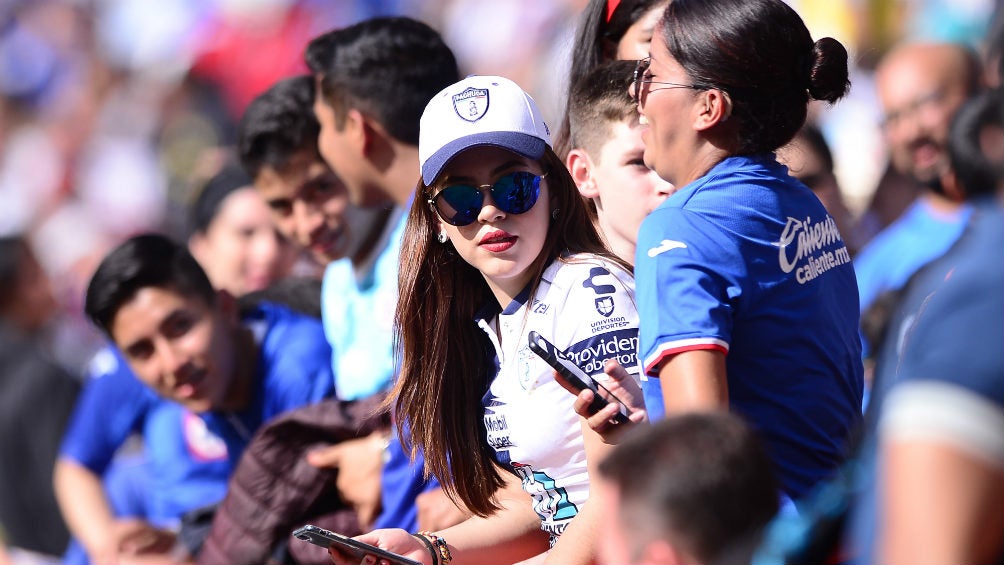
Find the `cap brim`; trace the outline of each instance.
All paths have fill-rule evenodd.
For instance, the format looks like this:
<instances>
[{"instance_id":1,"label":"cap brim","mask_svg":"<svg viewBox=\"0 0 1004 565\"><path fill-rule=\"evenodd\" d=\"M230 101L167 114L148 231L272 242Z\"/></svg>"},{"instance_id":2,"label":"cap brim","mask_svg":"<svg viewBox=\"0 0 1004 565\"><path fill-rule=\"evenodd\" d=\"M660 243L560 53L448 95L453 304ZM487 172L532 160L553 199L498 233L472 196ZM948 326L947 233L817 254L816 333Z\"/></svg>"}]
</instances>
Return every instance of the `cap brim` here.
<instances>
[{"instance_id":1,"label":"cap brim","mask_svg":"<svg viewBox=\"0 0 1004 565\"><path fill-rule=\"evenodd\" d=\"M531 159L538 159L544 154L547 143L539 138L528 134L517 132L506 131L502 132L486 132L474 134L456 139L445 145L428 158L422 167L422 178L425 185L431 185L440 174L442 170L451 159L464 150L477 146L494 146L509 150Z\"/></svg>"}]
</instances>

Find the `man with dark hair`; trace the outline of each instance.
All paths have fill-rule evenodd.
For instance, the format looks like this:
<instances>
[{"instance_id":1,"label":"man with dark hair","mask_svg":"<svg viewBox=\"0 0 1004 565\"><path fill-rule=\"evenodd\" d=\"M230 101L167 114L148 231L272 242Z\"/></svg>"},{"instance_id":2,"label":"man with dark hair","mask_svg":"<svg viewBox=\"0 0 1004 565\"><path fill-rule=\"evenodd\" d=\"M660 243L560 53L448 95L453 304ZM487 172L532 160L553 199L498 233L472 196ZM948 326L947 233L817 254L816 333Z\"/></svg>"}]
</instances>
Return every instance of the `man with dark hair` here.
<instances>
[{"instance_id":1,"label":"man with dark hair","mask_svg":"<svg viewBox=\"0 0 1004 565\"><path fill-rule=\"evenodd\" d=\"M772 472L772 465L755 433L737 416L724 412L708 412L673 416L632 432L599 464L599 501L610 512L611 524L600 538L600 562L612 565L634 563L675 564L749 563L764 528L779 509L779 489Z\"/></svg>"},{"instance_id":2,"label":"man with dark hair","mask_svg":"<svg viewBox=\"0 0 1004 565\"><path fill-rule=\"evenodd\" d=\"M52 473L64 427L80 390L80 382L57 364L42 342L41 331L54 314L57 306L49 281L26 239L21 236L0 237L0 485L5 485L0 491L0 548L6 543L13 546L12 553L21 550L52 556L62 553L68 540L68 534L51 489Z\"/></svg>"},{"instance_id":3,"label":"man with dark hair","mask_svg":"<svg viewBox=\"0 0 1004 565\"><path fill-rule=\"evenodd\" d=\"M384 229L362 263L343 260L332 262L325 272L322 293L322 315L326 333L334 351L339 397L350 401L387 392L398 372L394 359L393 329L400 247L406 215L419 177L418 136L420 118L426 105L435 94L459 78L455 56L436 31L425 24L406 17L376 18L323 34L310 42L304 57L316 80L315 114L320 124L319 152L344 183L353 204L391 210ZM385 430L368 438L343 443L311 454L309 461L314 465L339 467L339 490L356 508L363 526L398 527L415 531L420 523L414 500L422 491L435 485L423 485L421 457L411 465L396 436ZM387 445L388 463L382 464L380 447ZM423 527L436 528L450 524L424 522ZM447 501L439 507L453 515L452 505Z\"/></svg>"},{"instance_id":4,"label":"man with dark hair","mask_svg":"<svg viewBox=\"0 0 1004 565\"><path fill-rule=\"evenodd\" d=\"M215 291L203 270L184 246L159 235L140 235L127 240L104 258L90 281L85 298L85 314L110 338L135 376L144 384L128 389L101 422L86 421L70 426L55 473L56 493L67 522L94 562L112 562L122 555L146 551L165 551L174 538L157 527L131 527L111 515L100 478L116 450L139 425L148 426L164 406L180 405L199 416L207 429L224 440L227 459L221 463L232 470L257 429L269 420L289 410L319 401L333 395L334 382L330 367L330 351L318 321L266 302L240 313L234 298L224 291ZM145 444L150 460L175 467L157 476L175 477L184 471L182 458L170 456L169 450L186 442L165 440ZM141 537L158 534L164 543L146 546ZM176 420L173 428L166 422L162 427L181 434ZM199 506L216 500L197 500ZM122 378L124 388L133 379Z\"/></svg>"},{"instance_id":5,"label":"man with dark hair","mask_svg":"<svg viewBox=\"0 0 1004 565\"><path fill-rule=\"evenodd\" d=\"M863 322L866 328L866 357L878 350L888 320L886 312L898 299L898 294L907 280L924 265L942 254L957 240L971 211L962 201L966 195L954 177L947 150L949 126L953 116L967 98L982 88L979 63L975 53L965 45L949 43L908 43L894 47L879 63L874 77L883 116L881 125L889 150L892 168L914 181L919 189L919 196L898 218L863 247L854 259Z\"/></svg>"},{"instance_id":6,"label":"man with dark hair","mask_svg":"<svg viewBox=\"0 0 1004 565\"><path fill-rule=\"evenodd\" d=\"M315 39L308 45L305 57L319 87L314 109L321 125L320 153L344 181L353 203L363 205L408 204L418 178L418 150L419 120L428 101L443 88L459 79L455 57L438 33L424 23L405 17L373 18L349 27L329 32Z\"/></svg>"},{"instance_id":7,"label":"man with dark hair","mask_svg":"<svg viewBox=\"0 0 1004 565\"><path fill-rule=\"evenodd\" d=\"M277 229L290 241L309 252L318 265L323 265L346 256L359 263L365 257L386 223L389 211L380 209L363 209L350 205L344 184L325 162L318 150L318 135L320 127L314 114L314 78L308 74L278 82L253 100L243 115L239 128L238 151L242 165L253 180L253 184L269 206Z\"/></svg>"}]
</instances>

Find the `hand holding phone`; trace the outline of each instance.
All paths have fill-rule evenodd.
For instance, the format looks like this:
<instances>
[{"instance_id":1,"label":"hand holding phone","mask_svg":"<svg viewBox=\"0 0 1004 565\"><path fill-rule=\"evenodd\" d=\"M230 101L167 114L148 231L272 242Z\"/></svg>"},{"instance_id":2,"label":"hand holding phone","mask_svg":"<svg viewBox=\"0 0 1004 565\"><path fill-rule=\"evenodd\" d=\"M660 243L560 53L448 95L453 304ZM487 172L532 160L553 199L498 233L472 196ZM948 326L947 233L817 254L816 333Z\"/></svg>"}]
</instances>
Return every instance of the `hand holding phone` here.
<instances>
[{"instance_id":1,"label":"hand holding phone","mask_svg":"<svg viewBox=\"0 0 1004 565\"><path fill-rule=\"evenodd\" d=\"M593 399L589 406L590 414L594 414L612 402L616 403L619 409L612 420L617 423L628 423L631 412L626 404L578 366L554 345L544 338L538 332L532 331L528 335L530 349L544 360L579 392L587 388L593 392Z\"/></svg>"},{"instance_id":2,"label":"hand holding phone","mask_svg":"<svg viewBox=\"0 0 1004 565\"><path fill-rule=\"evenodd\" d=\"M418 562L409 558L328 530L312 525L306 525L292 532L295 538L326 548L336 546L338 551L352 556L360 561L367 555L373 555L379 560L385 560L392 565L423 565Z\"/></svg>"}]
</instances>

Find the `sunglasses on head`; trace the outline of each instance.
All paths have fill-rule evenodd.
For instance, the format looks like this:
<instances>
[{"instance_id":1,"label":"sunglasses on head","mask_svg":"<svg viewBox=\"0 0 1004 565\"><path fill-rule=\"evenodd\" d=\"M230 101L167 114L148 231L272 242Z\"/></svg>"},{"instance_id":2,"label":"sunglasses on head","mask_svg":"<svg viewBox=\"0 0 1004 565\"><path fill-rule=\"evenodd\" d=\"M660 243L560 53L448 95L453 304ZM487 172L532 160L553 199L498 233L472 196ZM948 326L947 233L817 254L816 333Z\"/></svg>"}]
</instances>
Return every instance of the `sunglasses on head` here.
<instances>
[{"instance_id":1,"label":"sunglasses on head","mask_svg":"<svg viewBox=\"0 0 1004 565\"><path fill-rule=\"evenodd\" d=\"M540 195L540 183L547 173L538 176L531 172L517 171L503 176L490 185L451 184L445 187L428 201L444 222L456 226L465 226L475 222L484 204L484 192L489 189L495 207L507 214L521 214L531 210Z\"/></svg>"}]
</instances>

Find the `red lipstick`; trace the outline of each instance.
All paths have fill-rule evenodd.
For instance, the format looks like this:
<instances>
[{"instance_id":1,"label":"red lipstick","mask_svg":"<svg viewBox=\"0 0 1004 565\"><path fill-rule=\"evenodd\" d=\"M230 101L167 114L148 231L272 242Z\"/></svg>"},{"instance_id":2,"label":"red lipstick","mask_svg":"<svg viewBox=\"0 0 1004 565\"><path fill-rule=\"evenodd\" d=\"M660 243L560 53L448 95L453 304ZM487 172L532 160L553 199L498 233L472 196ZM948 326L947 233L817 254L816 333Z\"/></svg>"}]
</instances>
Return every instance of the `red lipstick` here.
<instances>
[{"instance_id":1,"label":"red lipstick","mask_svg":"<svg viewBox=\"0 0 1004 565\"><path fill-rule=\"evenodd\" d=\"M479 242L479 246L491 252L496 253L504 252L514 246L519 236L512 235L502 230L496 230L485 235Z\"/></svg>"}]
</instances>

